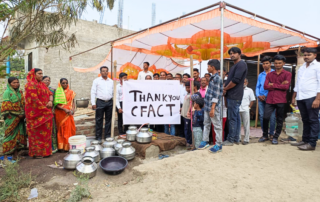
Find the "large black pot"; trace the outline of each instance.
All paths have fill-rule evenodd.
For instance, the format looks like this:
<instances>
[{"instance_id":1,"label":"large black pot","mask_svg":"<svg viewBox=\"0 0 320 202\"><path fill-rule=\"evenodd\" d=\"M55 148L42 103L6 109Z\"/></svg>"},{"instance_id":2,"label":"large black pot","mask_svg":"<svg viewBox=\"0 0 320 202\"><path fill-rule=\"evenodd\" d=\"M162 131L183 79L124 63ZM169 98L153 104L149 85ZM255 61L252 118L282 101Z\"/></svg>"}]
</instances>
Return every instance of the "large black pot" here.
<instances>
[{"instance_id":1,"label":"large black pot","mask_svg":"<svg viewBox=\"0 0 320 202\"><path fill-rule=\"evenodd\" d=\"M128 161L124 158L120 156L113 156L111 157L107 157L100 161L99 165L103 171L107 174L111 175L115 175L119 174L127 167L128 163Z\"/></svg>"}]
</instances>

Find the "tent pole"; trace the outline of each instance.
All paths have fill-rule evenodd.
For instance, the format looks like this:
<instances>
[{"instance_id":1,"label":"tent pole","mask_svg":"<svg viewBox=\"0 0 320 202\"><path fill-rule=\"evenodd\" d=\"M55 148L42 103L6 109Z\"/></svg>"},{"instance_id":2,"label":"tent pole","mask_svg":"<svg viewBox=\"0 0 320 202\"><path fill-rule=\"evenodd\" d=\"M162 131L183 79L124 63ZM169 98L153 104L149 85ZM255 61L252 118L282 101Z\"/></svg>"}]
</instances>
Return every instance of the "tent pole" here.
<instances>
[{"instance_id":1,"label":"tent pole","mask_svg":"<svg viewBox=\"0 0 320 202\"><path fill-rule=\"evenodd\" d=\"M111 79L113 79L113 74L112 76L113 70L113 42L111 45Z\"/></svg>"},{"instance_id":2,"label":"tent pole","mask_svg":"<svg viewBox=\"0 0 320 202\"><path fill-rule=\"evenodd\" d=\"M114 137L114 131L115 115L116 99L116 83L117 85L116 77L117 61L114 61L114 66L113 64L114 70L114 75L113 79L114 77L113 84L113 99L112 114L111 130L111 137Z\"/></svg>"},{"instance_id":3,"label":"tent pole","mask_svg":"<svg viewBox=\"0 0 320 202\"><path fill-rule=\"evenodd\" d=\"M255 121L255 128L257 128L258 117L259 113L258 114L259 107L258 103L259 101L258 99L260 98L257 98L256 107L256 111L255 116L256 114ZM258 55L257 70L257 79L258 79L260 72L260 54Z\"/></svg>"},{"instance_id":4,"label":"tent pole","mask_svg":"<svg viewBox=\"0 0 320 202\"><path fill-rule=\"evenodd\" d=\"M220 32L221 30L220 45L220 75L222 80L224 79L223 76L223 68L224 62L223 58L224 50L223 52L224 46L224 13L225 3L223 2L221 2L220 7L221 15L220 19L221 21L221 25ZM222 133L222 135L224 130L223 125L223 95L222 95L219 101L220 103L220 115L221 121ZM223 134L222 137L223 139ZM222 88L223 90L223 87Z\"/></svg>"},{"instance_id":5,"label":"tent pole","mask_svg":"<svg viewBox=\"0 0 320 202\"><path fill-rule=\"evenodd\" d=\"M190 81L190 89L191 87L190 92L191 92L190 99L190 114L191 124L190 128L191 126L192 140L192 146L193 150L195 148L194 143L194 136L192 124L193 117L192 112L193 107L192 104L191 96L193 95L194 91L194 80L193 82L194 77L192 76L194 76L193 71L193 57L194 56L190 55L190 72L191 76Z\"/></svg>"}]
</instances>

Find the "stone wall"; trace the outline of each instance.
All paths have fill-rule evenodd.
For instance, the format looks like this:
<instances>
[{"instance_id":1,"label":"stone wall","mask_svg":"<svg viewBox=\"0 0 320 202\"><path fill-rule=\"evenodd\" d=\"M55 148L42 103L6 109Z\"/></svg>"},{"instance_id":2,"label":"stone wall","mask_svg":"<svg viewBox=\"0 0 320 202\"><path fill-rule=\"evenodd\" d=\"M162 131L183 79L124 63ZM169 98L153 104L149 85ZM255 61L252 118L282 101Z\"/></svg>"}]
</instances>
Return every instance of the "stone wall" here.
<instances>
[{"instance_id":1,"label":"stone wall","mask_svg":"<svg viewBox=\"0 0 320 202\"><path fill-rule=\"evenodd\" d=\"M71 27L68 32L72 33L76 32L78 43L75 48L69 52L58 47L47 50L44 48L40 48L26 51L26 55L25 59L26 63L26 70L28 66L28 55L31 51L33 55L33 68L38 68L43 69L44 75L51 76L51 87L56 88L60 79L63 78L67 78L71 84L71 89L75 91L77 95L76 98L81 98L83 97L90 98L90 91L93 80L97 77L97 73L86 73L74 72L73 67L89 68L96 65L106 57L110 49L110 44L101 47L73 58L72 62L68 61L70 56L92 48L117 38L133 33L133 31L127 30L122 30L115 27L88 21L79 20L76 25ZM27 41L24 48L29 49L36 46L35 42L28 43Z\"/></svg>"}]
</instances>

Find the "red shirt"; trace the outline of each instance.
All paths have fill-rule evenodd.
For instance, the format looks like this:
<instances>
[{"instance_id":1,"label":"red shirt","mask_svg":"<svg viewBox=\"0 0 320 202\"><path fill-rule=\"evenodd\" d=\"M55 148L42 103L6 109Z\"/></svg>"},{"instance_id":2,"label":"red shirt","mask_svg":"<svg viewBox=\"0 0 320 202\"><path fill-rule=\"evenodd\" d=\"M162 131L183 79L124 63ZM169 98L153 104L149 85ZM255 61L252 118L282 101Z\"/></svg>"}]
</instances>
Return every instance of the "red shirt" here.
<instances>
[{"instance_id":1,"label":"red shirt","mask_svg":"<svg viewBox=\"0 0 320 202\"><path fill-rule=\"evenodd\" d=\"M281 74L277 74L276 71L270 72L267 76L264 85L264 89L269 91L267 97L266 103L270 104L274 104L287 103L286 94L287 96L287 90L289 89L291 81L291 73L283 69L280 73ZM288 82L287 84L283 84L281 83L285 81L289 81ZM273 85L269 85L269 83L273 83Z\"/></svg>"}]
</instances>

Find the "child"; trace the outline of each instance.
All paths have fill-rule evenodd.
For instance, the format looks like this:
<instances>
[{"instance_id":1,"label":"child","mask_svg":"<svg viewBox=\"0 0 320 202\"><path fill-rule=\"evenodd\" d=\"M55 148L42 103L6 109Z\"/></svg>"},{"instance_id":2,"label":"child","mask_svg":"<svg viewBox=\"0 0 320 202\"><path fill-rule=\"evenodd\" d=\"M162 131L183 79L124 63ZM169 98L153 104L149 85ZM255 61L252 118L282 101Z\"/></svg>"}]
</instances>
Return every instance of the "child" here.
<instances>
[{"instance_id":1,"label":"child","mask_svg":"<svg viewBox=\"0 0 320 202\"><path fill-rule=\"evenodd\" d=\"M188 113L190 110L190 83L186 81L185 86L187 93L187 95L183 98L184 100L181 110L181 116L183 117L184 125L184 131L185 137L187 141L187 146L189 149L192 144L192 143L191 124L190 126L191 122L190 117L188 117Z\"/></svg>"},{"instance_id":2,"label":"child","mask_svg":"<svg viewBox=\"0 0 320 202\"><path fill-rule=\"evenodd\" d=\"M199 95L195 94L190 98L194 101L194 109L192 123L192 129L194 137L195 144L195 148L198 149L203 137L202 136L204 116L204 109L203 111L204 102L203 98L199 97Z\"/></svg>"},{"instance_id":3,"label":"child","mask_svg":"<svg viewBox=\"0 0 320 202\"><path fill-rule=\"evenodd\" d=\"M119 135L126 134L126 132L128 128L128 126L125 126L123 132L123 121L122 117L123 109L123 91L122 89L123 85L123 81L127 81L127 74L122 72L122 73L119 74L120 82L117 86L117 92L116 103L118 119L118 125Z\"/></svg>"}]
</instances>

